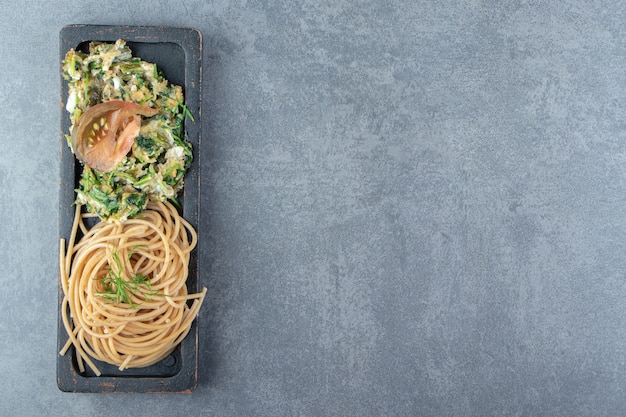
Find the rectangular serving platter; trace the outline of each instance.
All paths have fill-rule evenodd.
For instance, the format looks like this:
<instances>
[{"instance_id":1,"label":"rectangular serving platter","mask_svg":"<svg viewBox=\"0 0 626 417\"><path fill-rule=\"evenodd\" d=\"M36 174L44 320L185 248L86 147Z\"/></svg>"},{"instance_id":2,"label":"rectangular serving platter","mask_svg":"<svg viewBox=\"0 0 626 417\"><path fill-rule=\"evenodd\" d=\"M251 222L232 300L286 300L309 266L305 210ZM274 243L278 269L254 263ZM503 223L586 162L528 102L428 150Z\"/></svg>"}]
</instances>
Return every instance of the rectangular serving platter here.
<instances>
[{"instance_id":1,"label":"rectangular serving platter","mask_svg":"<svg viewBox=\"0 0 626 417\"><path fill-rule=\"evenodd\" d=\"M186 175L183 193L179 200L181 204L183 217L197 229L199 210L199 154L201 134L201 119L202 40L201 33L197 29L178 27L85 25L67 25L60 32L60 63L71 48L87 51L90 41L112 42L124 38L135 56L158 65L170 83L184 86L185 104L194 117L195 122L185 121L184 130L186 139L192 144L194 160ZM100 362L96 362L103 375L97 376L88 369L83 372L79 370L73 346L63 357L58 353L65 344L68 338L61 317L63 291L59 280L58 296L57 367L57 384L60 390L66 392L115 393L189 393L196 389L198 378L198 332L197 319L193 323L190 332L173 353L158 363L149 367L120 371L114 366ZM60 97L60 172L59 227L61 238L69 239L73 221L75 193L82 168L68 146L64 135L68 133L70 124L69 115L65 108L68 94L66 81L61 76ZM189 292L197 292L199 287L197 248L191 253L187 285Z\"/></svg>"}]
</instances>

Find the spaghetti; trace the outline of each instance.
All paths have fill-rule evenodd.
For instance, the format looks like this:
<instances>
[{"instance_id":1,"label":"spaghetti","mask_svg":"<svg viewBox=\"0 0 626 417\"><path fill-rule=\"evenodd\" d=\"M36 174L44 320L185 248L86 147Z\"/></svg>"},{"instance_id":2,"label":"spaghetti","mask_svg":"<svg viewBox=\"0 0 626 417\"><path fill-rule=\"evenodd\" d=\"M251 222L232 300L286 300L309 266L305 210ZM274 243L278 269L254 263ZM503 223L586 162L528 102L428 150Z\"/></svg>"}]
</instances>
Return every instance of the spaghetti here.
<instances>
[{"instance_id":1,"label":"spaghetti","mask_svg":"<svg viewBox=\"0 0 626 417\"><path fill-rule=\"evenodd\" d=\"M77 204L71 236L65 250L65 240L61 240L60 259L60 279L64 295L62 303L62 320L70 338L60 353L65 354L70 347L74 346L80 370L84 371L84 360L98 377L101 373L92 359L118 366L120 370L150 366L167 357L187 335L205 297L206 287L199 293L189 294L186 285L190 253L197 244L197 233L169 202L150 202L147 208L138 217L129 219L122 223L100 222L89 229L86 224L86 215L81 213L81 206ZM79 231L84 235L76 242Z\"/></svg>"}]
</instances>

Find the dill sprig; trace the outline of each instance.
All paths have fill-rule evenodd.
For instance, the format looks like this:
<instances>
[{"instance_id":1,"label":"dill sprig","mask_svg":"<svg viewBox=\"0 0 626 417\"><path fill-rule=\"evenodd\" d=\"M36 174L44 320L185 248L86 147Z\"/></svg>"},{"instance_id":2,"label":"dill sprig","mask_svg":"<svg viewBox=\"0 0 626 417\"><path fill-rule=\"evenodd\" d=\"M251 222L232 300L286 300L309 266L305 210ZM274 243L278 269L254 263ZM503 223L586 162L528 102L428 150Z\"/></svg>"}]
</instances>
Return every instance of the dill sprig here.
<instances>
[{"instance_id":1,"label":"dill sprig","mask_svg":"<svg viewBox=\"0 0 626 417\"><path fill-rule=\"evenodd\" d=\"M116 248L111 251L111 257L113 261L113 265L109 265L109 268L104 276L98 279L102 287L102 291L95 294L95 296L100 297L111 303L118 304L125 304L134 309L138 308L141 303L133 303L133 297L140 294L146 301L150 301L150 297L155 296L166 296L164 294L153 291L151 285L149 278L141 274L136 274L129 278L124 274L121 260ZM129 252L127 262L131 258L136 248L134 248Z\"/></svg>"}]
</instances>

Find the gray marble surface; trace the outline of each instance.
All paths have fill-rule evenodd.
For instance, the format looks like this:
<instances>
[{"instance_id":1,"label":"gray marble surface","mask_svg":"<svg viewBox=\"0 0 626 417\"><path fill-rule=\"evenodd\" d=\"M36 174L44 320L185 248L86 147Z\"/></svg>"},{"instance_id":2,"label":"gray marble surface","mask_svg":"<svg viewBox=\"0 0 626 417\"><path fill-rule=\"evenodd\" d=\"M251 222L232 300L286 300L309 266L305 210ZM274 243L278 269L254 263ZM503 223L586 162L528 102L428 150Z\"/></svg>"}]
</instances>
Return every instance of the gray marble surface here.
<instances>
[{"instance_id":1,"label":"gray marble surface","mask_svg":"<svg viewBox=\"0 0 626 417\"><path fill-rule=\"evenodd\" d=\"M626 416L626 14L619 1L334 1L330 2L220 1L33 1L26 7L0 0L0 69L1 143L0 168L0 251L4 259L0 297L0 415L106 415L325 416ZM108 395L60 393L56 385L59 121L58 34L64 25L74 23L191 26L202 31L204 42L202 167L201 282L210 291L199 317L201 351L198 389L191 395Z\"/></svg>"}]
</instances>

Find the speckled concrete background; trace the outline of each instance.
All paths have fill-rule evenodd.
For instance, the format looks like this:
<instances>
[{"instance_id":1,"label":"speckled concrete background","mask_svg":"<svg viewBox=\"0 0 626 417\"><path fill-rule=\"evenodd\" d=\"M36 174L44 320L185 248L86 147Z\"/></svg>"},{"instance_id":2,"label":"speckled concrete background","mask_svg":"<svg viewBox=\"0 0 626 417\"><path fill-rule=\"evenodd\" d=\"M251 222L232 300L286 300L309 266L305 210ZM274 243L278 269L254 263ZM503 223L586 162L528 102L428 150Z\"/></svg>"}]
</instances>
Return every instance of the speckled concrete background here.
<instances>
[{"instance_id":1,"label":"speckled concrete background","mask_svg":"<svg viewBox=\"0 0 626 417\"><path fill-rule=\"evenodd\" d=\"M0 371L0 415L87 415L95 410L109 415L322 416L536 416L626 416L626 41L626 16L622 2L576 1L551 2L511 1L334 1L330 2L204 1L34 1L26 8L3 2L0 29L0 104L2 108L0 171L0 251L4 256L0 302ZM197 27L204 35L201 258L202 280L210 294L199 318L201 333L200 386L188 396L73 395L58 392L55 381L59 116L58 32L69 23L174 25Z\"/></svg>"}]
</instances>

